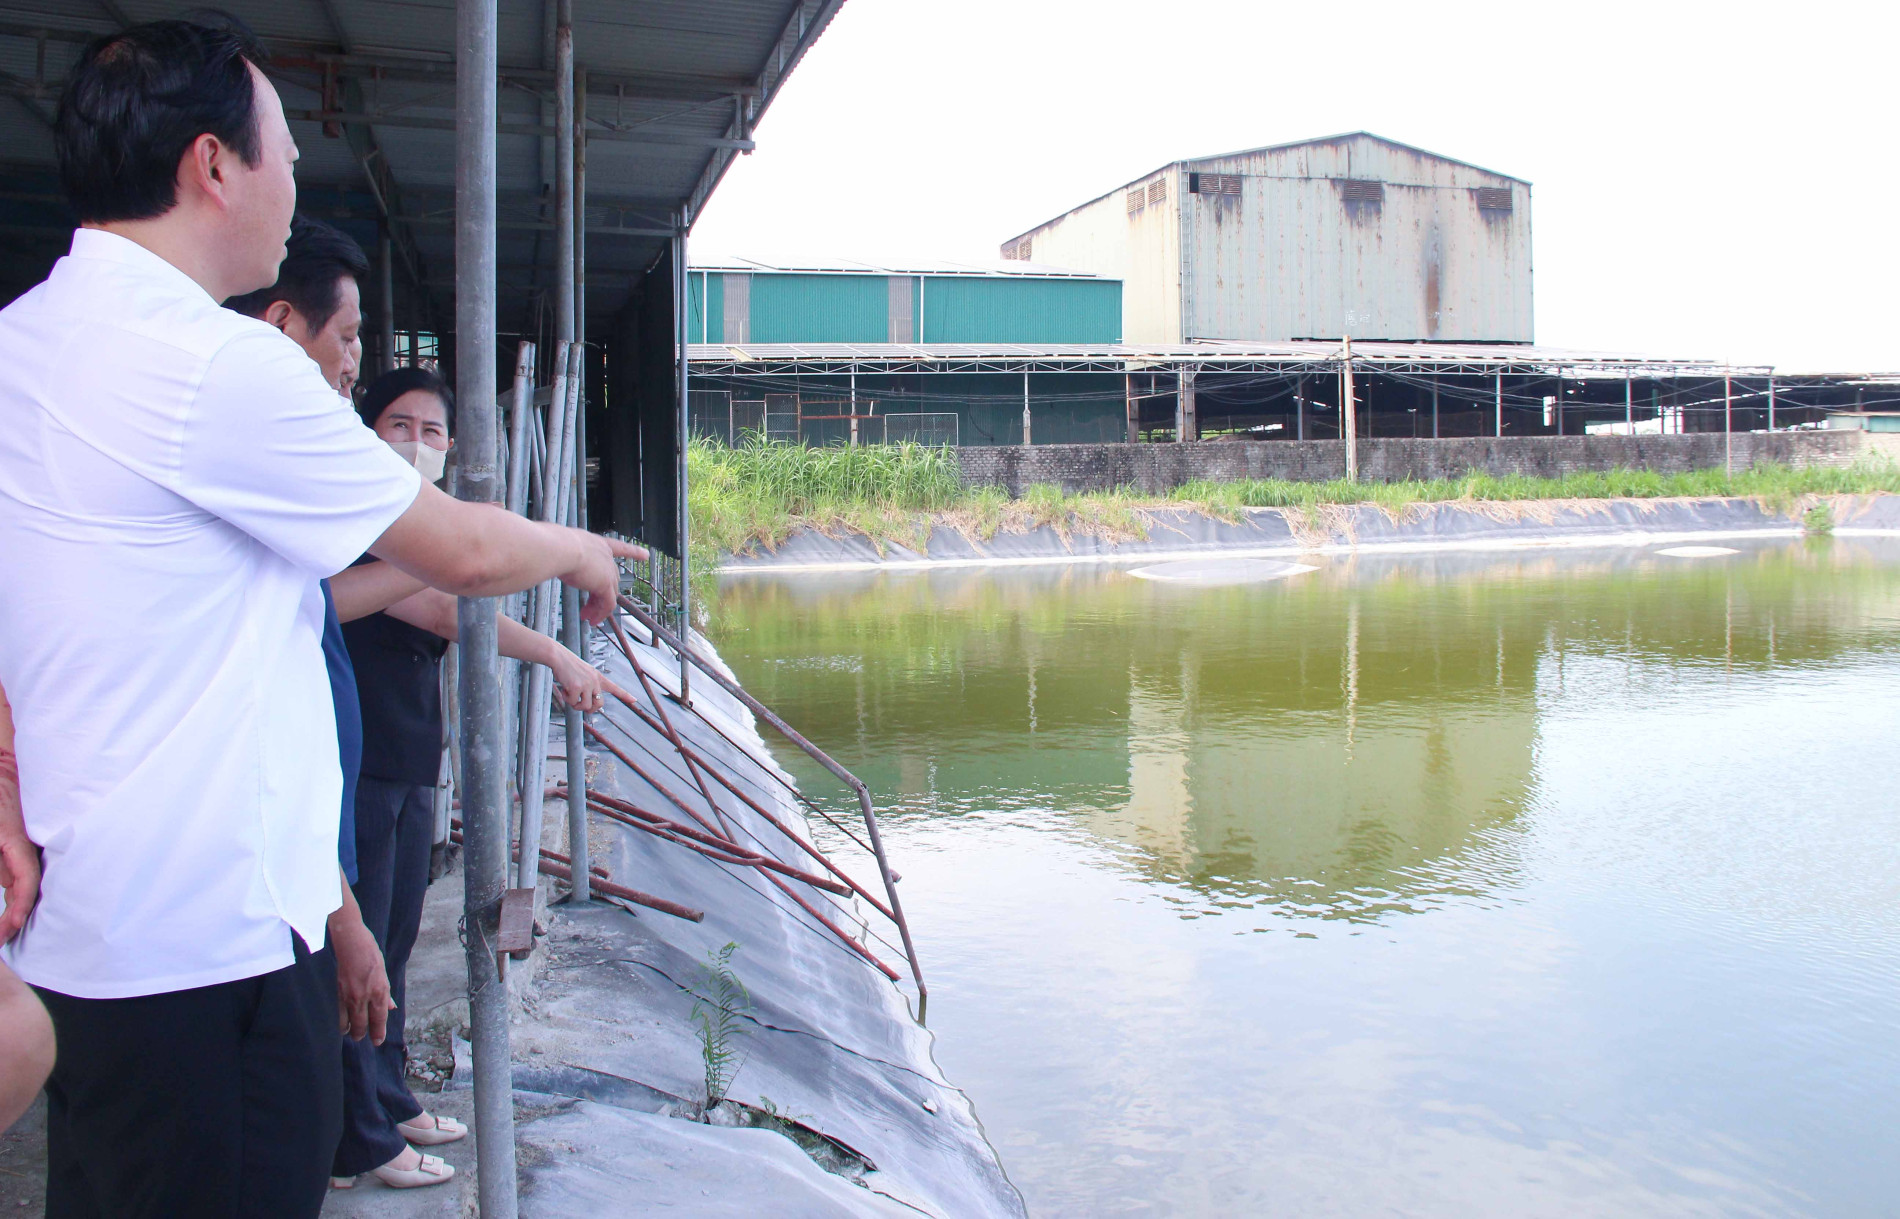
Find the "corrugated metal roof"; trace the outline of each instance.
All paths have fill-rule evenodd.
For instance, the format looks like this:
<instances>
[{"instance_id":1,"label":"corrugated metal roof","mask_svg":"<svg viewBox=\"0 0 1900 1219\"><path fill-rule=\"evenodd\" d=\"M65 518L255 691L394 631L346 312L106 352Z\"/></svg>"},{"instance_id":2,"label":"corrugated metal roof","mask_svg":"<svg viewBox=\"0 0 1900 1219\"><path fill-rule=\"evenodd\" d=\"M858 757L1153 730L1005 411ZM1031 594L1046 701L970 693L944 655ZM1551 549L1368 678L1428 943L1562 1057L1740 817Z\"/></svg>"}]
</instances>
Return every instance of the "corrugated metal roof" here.
<instances>
[{"instance_id":1,"label":"corrugated metal roof","mask_svg":"<svg viewBox=\"0 0 1900 1219\"><path fill-rule=\"evenodd\" d=\"M1261 153L1276 152L1317 145L1336 144L1358 139L1368 139L1392 146L1409 153L1462 166L1525 185L1532 185L1528 180L1501 173L1462 159L1455 158L1361 130L1327 136L1185 159L1185 163L1190 165L1236 157L1243 157Z\"/></svg>"},{"instance_id":2,"label":"corrugated metal roof","mask_svg":"<svg viewBox=\"0 0 1900 1219\"><path fill-rule=\"evenodd\" d=\"M588 238L586 254L590 313L617 309L634 275L653 264L678 216L695 217L781 85L844 0L572 0L577 65L588 73ZM266 41L287 111L362 115L345 123L353 132L367 131L400 189L399 237L421 262L437 318L452 316L455 5L452 0L338 0L293 4L262 0L219 0ZM17 208L0 225L0 299L35 282L67 243L68 223L54 184L51 142L27 107L50 114L59 86L86 39L118 29L114 11L134 22L185 15L202 6L187 0L11 0L0 19L0 91L13 94L0 121L4 180ZM518 130L497 135L503 327L509 327L522 298L510 288L551 280L555 243L542 238L553 205L544 176L543 136ZM551 0L500 0L499 19L500 123L540 128L551 97ZM363 238L374 236L381 216L352 140L325 136L321 121L294 117L292 127L302 150L300 202ZM326 71L346 83L343 95L321 92ZM745 98L751 114L741 122L734 98ZM41 35L45 36L45 75L39 76Z\"/></svg>"},{"instance_id":3,"label":"corrugated metal roof","mask_svg":"<svg viewBox=\"0 0 1900 1219\"><path fill-rule=\"evenodd\" d=\"M1008 240L1018 240L1067 216L1109 198L1118 196L1137 183L1144 183L1164 172L1214 161L1360 139L1374 140L1414 154L1466 167L1507 180L1531 185L1527 180L1500 173L1469 162L1449 157L1365 131L1356 131L1197 157L1185 158L1169 162L1085 201L1057 216L1026 229Z\"/></svg>"},{"instance_id":4,"label":"corrugated metal roof","mask_svg":"<svg viewBox=\"0 0 1900 1219\"><path fill-rule=\"evenodd\" d=\"M1104 279L1093 272L1044 264L1010 261L980 262L911 260L903 262L864 261L837 257L761 259L700 253L691 254L690 269L694 271L809 274L902 275L1037 278L1067 278Z\"/></svg>"},{"instance_id":5,"label":"corrugated metal roof","mask_svg":"<svg viewBox=\"0 0 1900 1219\"><path fill-rule=\"evenodd\" d=\"M1338 341L1270 343L1212 342L1170 346L1130 344L693 344L687 348L690 363L741 373L753 366L778 370L805 364L811 371L884 366L883 371L985 371L989 370L1088 371L1199 367L1210 371L1336 365L1343 354ZM1354 364L1375 372L1381 367L1442 372L1446 375L1560 375L1581 378L1593 375L1635 376L1705 375L1766 376L1769 366L1739 366L1708 358L1660 356L1633 352L1595 352L1525 345L1353 342Z\"/></svg>"}]
</instances>

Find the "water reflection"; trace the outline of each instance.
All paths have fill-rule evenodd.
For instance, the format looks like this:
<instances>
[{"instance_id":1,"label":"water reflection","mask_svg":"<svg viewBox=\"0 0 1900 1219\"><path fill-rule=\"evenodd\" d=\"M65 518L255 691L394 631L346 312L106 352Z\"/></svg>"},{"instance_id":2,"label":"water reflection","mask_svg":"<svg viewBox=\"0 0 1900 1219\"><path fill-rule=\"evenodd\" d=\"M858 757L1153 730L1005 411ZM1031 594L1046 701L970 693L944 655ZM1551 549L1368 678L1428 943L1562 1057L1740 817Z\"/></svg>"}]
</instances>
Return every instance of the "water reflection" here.
<instances>
[{"instance_id":1,"label":"water reflection","mask_svg":"<svg viewBox=\"0 0 1900 1219\"><path fill-rule=\"evenodd\" d=\"M1887 641L1876 629L1900 624L1900 572L1868 559L1867 543L1825 541L1805 546L1758 546L1721 559L1684 560L1637 551L1346 557L1292 579L1216 589L1166 586L1098 567L734 579L722 596L719 644L750 685L912 814L951 815L966 807L1051 806L1127 850L1127 858L1158 880L1183 884L1222 906L1266 904L1294 913L1352 920L1495 891L1511 882L1510 830L1534 792L1540 682L1561 684L1577 660L1615 656L1630 674L1742 673L1824 661ZM1486 846L1482 869L1460 866L1464 854ZM1602 697L1645 697L1637 683Z\"/></svg>"},{"instance_id":2,"label":"water reflection","mask_svg":"<svg viewBox=\"0 0 1900 1219\"><path fill-rule=\"evenodd\" d=\"M1339 559L1294 580L1247 587L1185 589L1091 568L735 580L721 604L717 643L746 683L868 779L879 794L931 980L939 1056L972 1097L1036 1214L1887 1214L1900 1187L1890 1131L1900 1124L1900 817L1877 727L1900 719L1900 543L1748 544L1712 560L1602 551Z\"/></svg>"}]
</instances>

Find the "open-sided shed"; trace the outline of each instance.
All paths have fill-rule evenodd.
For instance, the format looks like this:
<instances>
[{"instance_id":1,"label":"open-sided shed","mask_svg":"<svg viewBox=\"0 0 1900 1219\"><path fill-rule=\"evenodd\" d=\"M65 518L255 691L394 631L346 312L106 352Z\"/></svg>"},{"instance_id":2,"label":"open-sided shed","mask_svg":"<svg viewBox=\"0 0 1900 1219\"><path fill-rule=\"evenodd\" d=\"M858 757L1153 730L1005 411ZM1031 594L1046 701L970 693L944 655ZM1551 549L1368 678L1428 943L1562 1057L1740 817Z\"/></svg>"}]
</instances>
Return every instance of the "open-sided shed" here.
<instances>
[{"instance_id":1,"label":"open-sided shed","mask_svg":"<svg viewBox=\"0 0 1900 1219\"><path fill-rule=\"evenodd\" d=\"M753 148L752 128L843 0L494 0L494 333L484 337L505 392L522 338L537 342L537 384L552 381L564 283L560 234L563 41L571 38L578 216L573 266L579 310L574 336L588 342L584 443L598 466L591 497L594 519L679 553L680 280L685 235L734 159ZM300 207L351 232L380 265L365 294L367 366L434 354L452 367L458 353L456 238L457 6L450 0L227 0L221 6L260 35L300 147ZM72 223L59 195L50 122L68 69L88 40L131 24L199 10L183 0L12 0L0 17L0 301L36 283L68 244Z\"/></svg>"}]
</instances>

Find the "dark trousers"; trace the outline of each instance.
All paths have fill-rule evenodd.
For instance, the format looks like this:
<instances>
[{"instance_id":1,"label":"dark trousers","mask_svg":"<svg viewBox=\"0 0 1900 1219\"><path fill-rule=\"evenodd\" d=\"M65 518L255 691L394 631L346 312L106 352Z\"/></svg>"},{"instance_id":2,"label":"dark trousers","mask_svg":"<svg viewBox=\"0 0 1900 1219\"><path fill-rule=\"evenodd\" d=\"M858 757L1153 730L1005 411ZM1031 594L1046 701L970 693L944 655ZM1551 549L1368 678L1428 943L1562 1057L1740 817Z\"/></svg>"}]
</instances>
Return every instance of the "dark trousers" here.
<instances>
[{"instance_id":1,"label":"dark trousers","mask_svg":"<svg viewBox=\"0 0 1900 1219\"><path fill-rule=\"evenodd\" d=\"M337 1176L354 1176L394 1160L406 1144L396 1124L413 1119L424 1111L406 1085L406 1045L404 1037L406 966L417 937L429 874L430 847L434 828L433 787L360 777L355 800L356 843L359 878L353 888L363 919L382 949L396 1007L389 1014L387 1036L382 1046L342 1039L344 1127L333 1170Z\"/></svg>"},{"instance_id":2,"label":"dark trousers","mask_svg":"<svg viewBox=\"0 0 1900 1219\"><path fill-rule=\"evenodd\" d=\"M47 1086L47 1216L55 1218L316 1217L327 1193L327 1170L341 1130L341 1089L334 1067L339 1039L335 965L328 949L312 954L293 934L294 964L260 976L182 991L122 999L84 999L38 990L55 1026L59 1058Z\"/></svg>"}]
</instances>

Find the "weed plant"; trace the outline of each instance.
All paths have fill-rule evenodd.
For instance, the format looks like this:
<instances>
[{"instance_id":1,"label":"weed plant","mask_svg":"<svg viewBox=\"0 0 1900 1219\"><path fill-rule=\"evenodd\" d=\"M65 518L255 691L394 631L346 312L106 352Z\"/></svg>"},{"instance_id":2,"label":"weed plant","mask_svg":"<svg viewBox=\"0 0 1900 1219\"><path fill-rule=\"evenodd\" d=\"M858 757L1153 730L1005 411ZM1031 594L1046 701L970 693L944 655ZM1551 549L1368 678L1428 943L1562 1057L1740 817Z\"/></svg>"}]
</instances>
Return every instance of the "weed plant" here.
<instances>
[{"instance_id":1,"label":"weed plant","mask_svg":"<svg viewBox=\"0 0 1900 1219\"><path fill-rule=\"evenodd\" d=\"M728 942L722 948L708 952L706 963L703 967L702 994L697 994L688 1018L696 1027L701 1050L706 1096L703 1112L709 1113L723 1101L743 1062L734 1043L745 1034L740 1020L752 1008L749 993L730 966L738 947L735 942Z\"/></svg>"}]
</instances>

